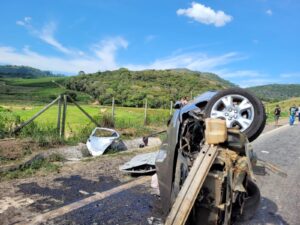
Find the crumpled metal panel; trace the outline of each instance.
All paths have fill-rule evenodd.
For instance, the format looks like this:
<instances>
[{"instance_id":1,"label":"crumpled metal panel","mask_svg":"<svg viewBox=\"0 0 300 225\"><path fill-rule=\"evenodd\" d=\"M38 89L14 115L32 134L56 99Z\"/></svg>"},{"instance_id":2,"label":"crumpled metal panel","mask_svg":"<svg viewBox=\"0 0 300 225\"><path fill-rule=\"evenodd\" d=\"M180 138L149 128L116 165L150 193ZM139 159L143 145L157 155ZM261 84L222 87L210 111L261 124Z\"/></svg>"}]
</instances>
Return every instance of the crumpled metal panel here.
<instances>
[{"instance_id":1,"label":"crumpled metal panel","mask_svg":"<svg viewBox=\"0 0 300 225\"><path fill-rule=\"evenodd\" d=\"M119 167L120 170L124 172L131 173L137 173L141 174L154 172L156 171L155 164L155 160L157 156L158 152L153 152L151 153L147 153L138 155L132 158L130 161Z\"/></svg>"},{"instance_id":2,"label":"crumpled metal panel","mask_svg":"<svg viewBox=\"0 0 300 225\"><path fill-rule=\"evenodd\" d=\"M120 137L120 136L117 131L113 130L114 129L96 127L91 134L86 143L88 150L92 156L97 156L102 155L111 144ZM96 132L102 132L100 131L111 132L111 136L106 137L96 136Z\"/></svg>"}]
</instances>

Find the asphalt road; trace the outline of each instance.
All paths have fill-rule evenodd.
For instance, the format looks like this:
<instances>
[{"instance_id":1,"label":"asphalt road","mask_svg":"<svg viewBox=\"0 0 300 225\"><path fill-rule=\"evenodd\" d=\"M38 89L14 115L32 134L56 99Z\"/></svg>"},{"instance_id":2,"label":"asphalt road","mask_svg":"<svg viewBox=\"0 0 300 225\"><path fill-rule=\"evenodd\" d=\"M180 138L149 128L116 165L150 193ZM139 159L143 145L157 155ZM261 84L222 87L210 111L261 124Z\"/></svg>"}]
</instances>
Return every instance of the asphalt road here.
<instances>
[{"instance_id":1,"label":"asphalt road","mask_svg":"<svg viewBox=\"0 0 300 225\"><path fill-rule=\"evenodd\" d=\"M255 216L251 221L242 224L249 225L266 225L270 224L275 225L300 225L300 143L299 145L300 137L300 125L297 124L293 126L284 126L263 135L253 142L253 147L259 158L275 164L285 171L289 175L285 178L269 172L269 175L261 176L257 176L257 183L261 191L262 200L260 206L260 207Z\"/></svg>"}]
</instances>

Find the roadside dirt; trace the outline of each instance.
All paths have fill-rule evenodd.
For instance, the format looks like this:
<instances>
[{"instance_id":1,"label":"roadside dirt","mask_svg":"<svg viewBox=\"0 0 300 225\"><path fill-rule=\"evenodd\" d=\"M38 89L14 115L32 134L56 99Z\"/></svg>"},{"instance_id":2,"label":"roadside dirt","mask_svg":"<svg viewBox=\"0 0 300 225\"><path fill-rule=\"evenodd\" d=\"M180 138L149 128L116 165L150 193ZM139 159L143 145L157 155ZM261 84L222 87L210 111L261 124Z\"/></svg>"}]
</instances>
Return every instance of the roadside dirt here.
<instances>
[{"instance_id":1,"label":"roadside dirt","mask_svg":"<svg viewBox=\"0 0 300 225\"><path fill-rule=\"evenodd\" d=\"M134 179L136 179L119 171L119 166L131 159L135 155L141 153L141 151L124 153L119 155L108 155L92 159L64 163L63 167L56 174L43 174L37 173L34 177L1 182L0 185L0 224L12 224L21 222L45 212L55 209L90 196L94 194L108 190ZM58 218L53 221L45 224L132 224L147 224L147 218L154 217L160 217L159 200L157 196L151 194L150 183L130 189L108 198L103 201L91 204L85 209L79 209L81 213L73 212ZM107 212L111 210L111 212L119 210L118 215ZM145 152L154 151L144 149ZM125 217L127 222L123 223ZM82 210L86 212L83 215Z\"/></svg>"},{"instance_id":2,"label":"roadside dirt","mask_svg":"<svg viewBox=\"0 0 300 225\"><path fill-rule=\"evenodd\" d=\"M288 124L288 118L283 118L278 121L278 125L275 125L275 122L269 122L265 127L264 131L263 131L264 133L275 129L285 125Z\"/></svg>"},{"instance_id":3,"label":"roadside dirt","mask_svg":"<svg viewBox=\"0 0 300 225\"><path fill-rule=\"evenodd\" d=\"M32 153L40 150L41 149L38 145L38 144L31 141L22 139L23 140L17 139L9 139L7 140L0 140L0 159L8 161L11 160L17 160L23 158L23 157Z\"/></svg>"}]
</instances>

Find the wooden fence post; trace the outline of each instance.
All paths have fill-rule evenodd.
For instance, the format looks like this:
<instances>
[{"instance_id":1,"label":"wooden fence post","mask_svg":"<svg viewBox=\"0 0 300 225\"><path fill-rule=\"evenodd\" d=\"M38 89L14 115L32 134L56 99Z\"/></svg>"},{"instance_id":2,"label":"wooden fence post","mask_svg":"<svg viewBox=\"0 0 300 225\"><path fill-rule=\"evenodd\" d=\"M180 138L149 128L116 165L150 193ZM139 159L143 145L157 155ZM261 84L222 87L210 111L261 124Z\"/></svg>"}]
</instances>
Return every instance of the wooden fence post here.
<instances>
[{"instance_id":1,"label":"wooden fence post","mask_svg":"<svg viewBox=\"0 0 300 225\"><path fill-rule=\"evenodd\" d=\"M147 99L145 99L145 103L144 114L144 125L147 125Z\"/></svg>"},{"instance_id":2,"label":"wooden fence post","mask_svg":"<svg viewBox=\"0 0 300 225\"><path fill-rule=\"evenodd\" d=\"M63 107L62 120L61 129L60 136L63 137L65 136L65 126L66 120L67 104L67 95L63 95Z\"/></svg>"},{"instance_id":3,"label":"wooden fence post","mask_svg":"<svg viewBox=\"0 0 300 225\"><path fill-rule=\"evenodd\" d=\"M62 100L62 95L60 95L60 98L58 100L58 110L57 125L57 131L59 136L60 136L61 122L61 114Z\"/></svg>"},{"instance_id":4,"label":"wooden fence post","mask_svg":"<svg viewBox=\"0 0 300 225\"><path fill-rule=\"evenodd\" d=\"M170 115L172 115L173 111L173 101L170 101Z\"/></svg>"},{"instance_id":5,"label":"wooden fence post","mask_svg":"<svg viewBox=\"0 0 300 225\"><path fill-rule=\"evenodd\" d=\"M114 122L115 112L115 100L113 96L112 101L112 118Z\"/></svg>"}]
</instances>

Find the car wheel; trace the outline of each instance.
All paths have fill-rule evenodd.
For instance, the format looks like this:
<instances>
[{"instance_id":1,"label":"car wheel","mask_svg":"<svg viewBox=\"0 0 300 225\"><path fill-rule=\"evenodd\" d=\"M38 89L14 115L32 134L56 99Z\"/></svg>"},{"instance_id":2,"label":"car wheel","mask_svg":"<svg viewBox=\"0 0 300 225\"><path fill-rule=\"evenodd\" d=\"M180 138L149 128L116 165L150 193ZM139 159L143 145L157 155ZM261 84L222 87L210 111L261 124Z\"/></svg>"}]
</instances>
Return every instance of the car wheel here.
<instances>
[{"instance_id":1,"label":"car wheel","mask_svg":"<svg viewBox=\"0 0 300 225\"><path fill-rule=\"evenodd\" d=\"M220 91L209 100L204 110L207 117L214 118L221 118L226 120L226 124L228 128L239 127L240 131L244 133L247 137L249 141L253 141L255 139L260 135L264 128L266 121L266 116L264 107L262 103L259 99L249 92L243 89L239 88L232 88L226 90Z\"/></svg>"}]
</instances>

